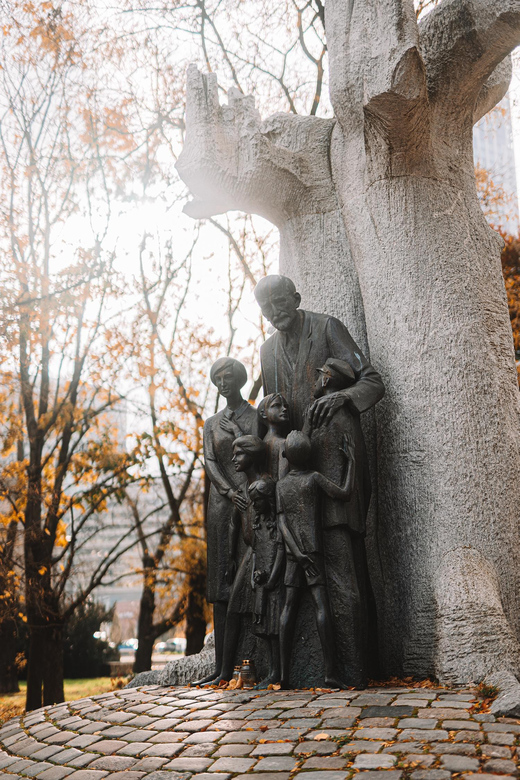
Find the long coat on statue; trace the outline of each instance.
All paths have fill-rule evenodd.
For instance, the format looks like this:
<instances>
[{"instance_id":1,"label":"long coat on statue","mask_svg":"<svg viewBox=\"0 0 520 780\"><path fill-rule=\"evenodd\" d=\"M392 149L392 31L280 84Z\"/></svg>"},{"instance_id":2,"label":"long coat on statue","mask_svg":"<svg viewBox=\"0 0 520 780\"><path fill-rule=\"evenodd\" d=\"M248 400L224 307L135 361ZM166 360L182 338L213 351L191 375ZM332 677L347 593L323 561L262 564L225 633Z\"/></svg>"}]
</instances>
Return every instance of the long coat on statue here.
<instances>
[{"instance_id":1,"label":"long coat on statue","mask_svg":"<svg viewBox=\"0 0 520 780\"><path fill-rule=\"evenodd\" d=\"M353 369L356 379L355 385L337 392L348 399L348 410L337 412L329 426L338 427L344 417L348 422L348 432L355 444L358 493L358 499L340 507L336 501L325 497L322 502L322 526L324 530L324 547L327 583L336 626L337 646L342 675L347 683L355 685L364 681L363 658L366 639L366 605L368 582L363 538L370 495L370 476L359 416L378 402L385 392L380 375L372 366L352 338L345 325L333 316L300 310L302 327L297 349L291 350L285 333L277 331L262 345L260 352L264 393L281 392L288 402L292 427L302 429L306 411L313 401L318 369L331 357L346 361ZM313 467L335 481L338 475L329 472L328 459L321 463L313 461ZM315 454L319 454L321 437L328 435L317 428L313 435Z\"/></svg>"}]
</instances>

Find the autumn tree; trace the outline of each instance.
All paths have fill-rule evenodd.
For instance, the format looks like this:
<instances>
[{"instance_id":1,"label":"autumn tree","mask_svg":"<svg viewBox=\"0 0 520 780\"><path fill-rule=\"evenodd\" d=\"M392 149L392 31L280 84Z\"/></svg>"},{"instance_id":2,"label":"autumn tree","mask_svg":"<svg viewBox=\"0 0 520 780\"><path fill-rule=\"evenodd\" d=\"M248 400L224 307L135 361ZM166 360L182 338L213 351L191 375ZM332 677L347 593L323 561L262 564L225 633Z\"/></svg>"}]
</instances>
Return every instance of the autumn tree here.
<instances>
[{"instance_id":1,"label":"autumn tree","mask_svg":"<svg viewBox=\"0 0 520 780\"><path fill-rule=\"evenodd\" d=\"M2 524L6 529L2 563L4 594L12 567L8 566L17 534L23 538L24 607L29 633L27 709L63 700L62 631L68 619L94 588L106 580L111 565L134 541L131 525L79 587L71 583L79 555L99 527L92 529L92 518L100 516L111 496L121 498L132 461L114 430L114 410L121 401L116 379L124 355L118 342L114 316L117 285L111 254L104 249L111 213L111 192L106 173L136 144L124 130L113 101L101 103L106 94L87 85L93 74L86 52L94 48L94 37L81 13L75 16L68 5L48 2L36 7L30 3L14 9L3 31L0 55L2 89L0 124L2 195L0 206L0 238L3 254L1 287L2 367L2 441L1 498Z\"/></svg>"}]
</instances>

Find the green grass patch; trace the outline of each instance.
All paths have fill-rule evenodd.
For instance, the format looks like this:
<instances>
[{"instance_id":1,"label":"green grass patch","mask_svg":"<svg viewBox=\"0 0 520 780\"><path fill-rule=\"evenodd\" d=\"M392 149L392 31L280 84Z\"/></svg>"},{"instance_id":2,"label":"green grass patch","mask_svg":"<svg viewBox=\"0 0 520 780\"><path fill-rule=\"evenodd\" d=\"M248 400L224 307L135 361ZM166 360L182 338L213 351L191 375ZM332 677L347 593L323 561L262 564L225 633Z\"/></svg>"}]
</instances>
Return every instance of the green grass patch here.
<instances>
[{"instance_id":1,"label":"green grass patch","mask_svg":"<svg viewBox=\"0 0 520 780\"><path fill-rule=\"evenodd\" d=\"M108 677L99 677L101 678L81 679L72 679L64 681L65 700L69 701L99 694L112 690L115 686L115 679ZM25 705L26 681L20 681L20 691L17 693L0 695L0 725L12 718L23 714Z\"/></svg>"}]
</instances>

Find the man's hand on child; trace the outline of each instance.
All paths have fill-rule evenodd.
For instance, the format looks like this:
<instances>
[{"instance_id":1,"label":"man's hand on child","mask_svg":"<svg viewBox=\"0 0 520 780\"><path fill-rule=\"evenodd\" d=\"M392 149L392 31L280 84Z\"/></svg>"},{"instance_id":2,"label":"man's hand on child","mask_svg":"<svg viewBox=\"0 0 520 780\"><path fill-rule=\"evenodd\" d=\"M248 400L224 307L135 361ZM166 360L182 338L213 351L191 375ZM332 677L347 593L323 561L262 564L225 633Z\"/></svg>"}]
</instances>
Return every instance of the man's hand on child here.
<instances>
[{"instance_id":1,"label":"man's hand on child","mask_svg":"<svg viewBox=\"0 0 520 780\"><path fill-rule=\"evenodd\" d=\"M339 393L332 393L332 394L324 396L316 400L311 406L309 412L309 417L312 427L316 428L324 424L328 424L332 419L335 413L342 408L345 402L344 397Z\"/></svg>"}]
</instances>

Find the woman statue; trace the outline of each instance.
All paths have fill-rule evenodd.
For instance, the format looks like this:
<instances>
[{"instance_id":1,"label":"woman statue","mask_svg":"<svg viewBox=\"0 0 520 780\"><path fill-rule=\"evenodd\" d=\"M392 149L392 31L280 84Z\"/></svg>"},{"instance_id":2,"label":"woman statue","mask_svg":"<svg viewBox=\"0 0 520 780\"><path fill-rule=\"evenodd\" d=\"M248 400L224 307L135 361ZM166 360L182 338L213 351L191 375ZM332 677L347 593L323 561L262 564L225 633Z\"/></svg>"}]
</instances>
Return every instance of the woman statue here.
<instances>
[{"instance_id":1,"label":"woman statue","mask_svg":"<svg viewBox=\"0 0 520 780\"><path fill-rule=\"evenodd\" d=\"M240 435L256 434L258 429L258 419L256 411L241 395L241 389L247 381L247 373L243 364L231 357L221 357L213 365L210 372L210 379L227 403L226 408L206 420L204 427L204 449L205 469L211 483L207 513L207 601L213 604L216 664L214 673L207 678L192 684L204 684L221 676L225 626L230 590L228 579L230 569L229 548L229 531L235 511L246 511L248 504L246 475L241 471L237 471L233 462L233 441Z\"/></svg>"}]
</instances>

